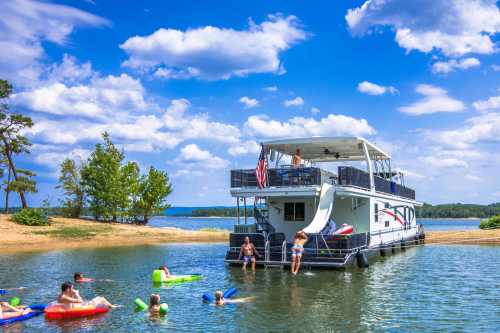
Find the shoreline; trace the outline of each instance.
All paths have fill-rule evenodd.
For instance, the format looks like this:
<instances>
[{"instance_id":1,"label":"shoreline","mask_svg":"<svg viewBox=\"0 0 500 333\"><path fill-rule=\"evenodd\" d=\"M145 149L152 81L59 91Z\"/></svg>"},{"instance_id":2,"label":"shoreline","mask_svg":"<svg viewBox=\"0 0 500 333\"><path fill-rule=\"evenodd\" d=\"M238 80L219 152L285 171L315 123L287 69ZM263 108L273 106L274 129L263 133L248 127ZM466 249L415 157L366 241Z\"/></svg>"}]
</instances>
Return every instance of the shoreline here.
<instances>
[{"instance_id":1,"label":"shoreline","mask_svg":"<svg viewBox=\"0 0 500 333\"><path fill-rule=\"evenodd\" d=\"M10 220L8 215L0 215L0 253L11 253L56 250L87 248L95 248L167 244L176 243L218 243L227 242L230 233L222 230L212 231L196 231L167 227L163 228L91 221L86 219L74 219L58 217L51 217L51 226L33 227L16 224Z\"/></svg>"}]
</instances>

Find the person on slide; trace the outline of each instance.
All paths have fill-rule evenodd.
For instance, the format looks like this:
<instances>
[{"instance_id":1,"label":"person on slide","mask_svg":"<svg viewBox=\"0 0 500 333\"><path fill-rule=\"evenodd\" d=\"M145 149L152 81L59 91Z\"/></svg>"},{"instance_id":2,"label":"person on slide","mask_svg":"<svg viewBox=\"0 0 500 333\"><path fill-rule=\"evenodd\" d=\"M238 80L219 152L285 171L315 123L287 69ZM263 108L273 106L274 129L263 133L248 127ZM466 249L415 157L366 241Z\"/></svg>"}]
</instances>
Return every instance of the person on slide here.
<instances>
[{"instance_id":1,"label":"person on slide","mask_svg":"<svg viewBox=\"0 0 500 333\"><path fill-rule=\"evenodd\" d=\"M96 297L89 301L85 301L79 294L78 290L74 289L73 283L69 282L64 282L61 286L61 292L57 300L57 302L62 304L66 304L71 307L76 304L79 305L88 305L101 306L105 306L109 308L113 308L118 307L110 303L106 298L102 297Z\"/></svg>"},{"instance_id":2,"label":"person on slide","mask_svg":"<svg viewBox=\"0 0 500 333\"><path fill-rule=\"evenodd\" d=\"M9 319L21 316L30 313L32 310L28 308L22 307L15 307L6 302L0 302L0 320L3 319Z\"/></svg>"},{"instance_id":3,"label":"person on slide","mask_svg":"<svg viewBox=\"0 0 500 333\"><path fill-rule=\"evenodd\" d=\"M302 230L296 233L294 237L294 241L292 249L292 259L291 272L294 276L295 275L297 274L300 268L301 263L301 259L304 249L304 244L307 242L308 238L306 234L306 233Z\"/></svg>"},{"instance_id":4,"label":"person on slide","mask_svg":"<svg viewBox=\"0 0 500 333\"><path fill-rule=\"evenodd\" d=\"M247 235L244 239L244 243L242 245L240 249L238 260L241 260L242 255L243 257L243 265L241 269L246 270L247 265L250 261L252 265L252 271L255 271L255 267L256 263L255 255L260 256L259 252L257 250L254 245L250 241L250 239Z\"/></svg>"}]
</instances>

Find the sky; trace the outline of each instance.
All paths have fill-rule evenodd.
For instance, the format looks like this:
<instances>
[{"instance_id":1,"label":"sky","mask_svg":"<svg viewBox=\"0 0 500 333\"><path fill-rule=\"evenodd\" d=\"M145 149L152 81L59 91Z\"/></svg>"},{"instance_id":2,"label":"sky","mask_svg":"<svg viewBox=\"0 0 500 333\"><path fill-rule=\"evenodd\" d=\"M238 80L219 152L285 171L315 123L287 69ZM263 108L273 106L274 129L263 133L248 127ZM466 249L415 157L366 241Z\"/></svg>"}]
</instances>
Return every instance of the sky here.
<instances>
[{"instance_id":1,"label":"sky","mask_svg":"<svg viewBox=\"0 0 500 333\"><path fill-rule=\"evenodd\" d=\"M255 167L263 141L281 138L321 136L361 136L391 153L393 166L405 174L406 184L416 190L418 200L434 204L456 202L487 204L500 201L500 15L499 2L492 0L432 0L310 1L304 2L257 0L250 3L235 1L42 1L12 0L0 2L0 78L9 80L14 86L14 93L8 102L12 110L32 117L36 124L25 133L33 143L31 155L16 158L19 165L37 172L38 193L28 195L29 202L36 207L46 198L55 206L62 195L56 188L59 164L66 158L86 159L103 132L107 131L129 160L137 162L144 172L151 165L168 172L174 189L168 201L175 206L233 205L235 201L229 196L229 170Z\"/></svg>"}]
</instances>

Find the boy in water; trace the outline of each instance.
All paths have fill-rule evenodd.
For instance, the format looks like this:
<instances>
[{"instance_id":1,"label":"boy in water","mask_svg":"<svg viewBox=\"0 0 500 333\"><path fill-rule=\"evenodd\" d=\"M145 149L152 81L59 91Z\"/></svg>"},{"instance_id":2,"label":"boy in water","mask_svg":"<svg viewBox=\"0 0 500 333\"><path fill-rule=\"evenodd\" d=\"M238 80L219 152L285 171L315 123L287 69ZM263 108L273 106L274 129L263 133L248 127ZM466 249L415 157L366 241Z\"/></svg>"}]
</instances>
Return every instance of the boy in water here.
<instances>
[{"instance_id":1,"label":"boy in water","mask_svg":"<svg viewBox=\"0 0 500 333\"><path fill-rule=\"evenodd\" d=\"M160 313L160 295L158 294L153 294L150 296L150 300L149 311L151 316L158 316Z\"/></svg>"},{"instance_id":2,"label":"boy in water","mask_svg":"<svg viewBox=\"0 0 500 333\"><path fill-rule=\"evenodd\" d=\"M255 255L260 256L259 252L257 250L254 245L250 241L250 239L247 235L244 239L244 242L241 247L239 255L238 260L241 260L242 255L243 257L243 265L242 270L246 270L247 265L250 261L252 265L252 271L255 271L255 267L256 263Z\"/></svg>"},{"instance_id":3,"label":"boy in water","mask_svg":"<svg viewBox=\"0 0 500 333\"><path fill-rule=\"evenodd\" d=\"M74 275L74 279L75 283L93 282L94 282L94 279L90 278L88 278L84 277L83 273L79 272L75 272Z\"/></svg>"},{"instance_id":4,"label":"boy in water","mask_svg":"<svg viewBox=\"0 0 500 333\"><path fill-rule=\"evenodd\" d=\"M303 230L301 230L296 233L294 237L294 241L292 249L292 259L291 272L294 276L295 275L297 274L300 268L301 263L301 259L304 249L303 245L307 242L308 238L306 234Z\"/></svg>"},{"instance_id":5,"label":"boy in water","mask_svg":"<svg viewBox=\"0 0 500 333\"><path fill-rule=\"evenodd\" d=\"M227 303L243 303L247 301L251 300L256 297L248 297L235 299L233 298L229 299L225 299L224 296L223 292L221 290L217 290L214 295L215 301L215 305L217 306L221 306Z\"/></svg>"}]
</instances>

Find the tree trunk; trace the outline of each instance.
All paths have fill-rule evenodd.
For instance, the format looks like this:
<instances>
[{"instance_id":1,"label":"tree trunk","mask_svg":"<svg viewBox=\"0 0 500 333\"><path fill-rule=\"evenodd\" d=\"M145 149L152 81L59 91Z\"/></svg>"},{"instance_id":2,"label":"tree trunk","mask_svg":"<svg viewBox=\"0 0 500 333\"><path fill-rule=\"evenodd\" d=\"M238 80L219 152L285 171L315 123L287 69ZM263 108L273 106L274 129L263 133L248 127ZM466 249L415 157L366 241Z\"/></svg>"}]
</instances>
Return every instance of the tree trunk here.
<instances>
[{"instance_id":1,"label":"tree trunk","mask_svg":"<svg viewBox=\"0 0 500 333\"><path fill-rule=\"evenodd\" d=\"M6 189L5 204L5 214L8 214L9 210L9 196L10 192L9 188L11 180L11 169L9 164L8 169L8 176Z\"/></svg>"},{"instance_id":2,"label":"tree trunk","mask_svg":"<svg viewBox=\"0 0 500 333\"><path fill-rule=\"evenodd\" d=\"M8 143L5 137L2 134L2 140L4 144L5 154L8 160L8 163L14 177L14 180L17 181L18 179L17 174L12 158ZM19 192L22 208L27 208L27 204L25 196L23 191L19 191Z\"/></svg>"}]
</instances>

